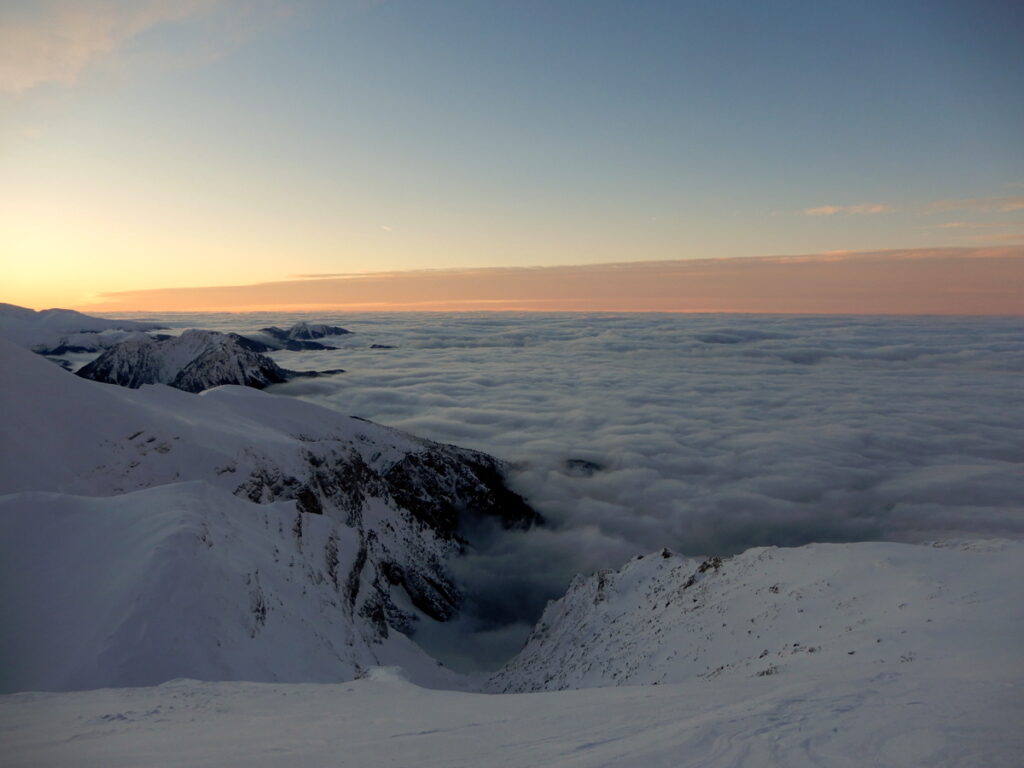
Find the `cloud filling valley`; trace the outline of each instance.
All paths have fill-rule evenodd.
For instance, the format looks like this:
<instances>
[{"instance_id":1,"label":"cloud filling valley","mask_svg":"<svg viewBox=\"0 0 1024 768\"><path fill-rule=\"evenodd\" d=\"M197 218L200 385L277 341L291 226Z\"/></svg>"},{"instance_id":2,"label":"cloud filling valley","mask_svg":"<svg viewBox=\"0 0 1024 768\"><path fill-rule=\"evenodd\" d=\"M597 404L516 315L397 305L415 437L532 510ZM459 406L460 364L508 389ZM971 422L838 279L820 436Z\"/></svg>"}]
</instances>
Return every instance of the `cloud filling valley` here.
<instances>
[{"instance_id":1,"label":"cloud filling valley","mask_svg":"<svg viewBox=\"0 0 1024 768\"><path fill-rule=\"evenodd\" d=\"M1024 524L1024 329L1018 318L973 318L614 314L403 314L316 315L355 332L332 341L339 351L275 353L286 368L344 368L347 373L327 379L291 382L272 389L427 437L489 452L513 463L512 483L550 523L527 533L473 532L474 548L459 566L472 589L472 628L479 637L478 661L512 653L547 600L559 595L573 574L619 565L633 555L664 547L690 555L735 553L754 546L869 540L917 541L954 537L1022 537ZM188 325L244 331L272 323L284 325L301 315L179 315ZM441 646L451 628L423 628L424 639L436 629Z\"/></svg>"}]
</instances>

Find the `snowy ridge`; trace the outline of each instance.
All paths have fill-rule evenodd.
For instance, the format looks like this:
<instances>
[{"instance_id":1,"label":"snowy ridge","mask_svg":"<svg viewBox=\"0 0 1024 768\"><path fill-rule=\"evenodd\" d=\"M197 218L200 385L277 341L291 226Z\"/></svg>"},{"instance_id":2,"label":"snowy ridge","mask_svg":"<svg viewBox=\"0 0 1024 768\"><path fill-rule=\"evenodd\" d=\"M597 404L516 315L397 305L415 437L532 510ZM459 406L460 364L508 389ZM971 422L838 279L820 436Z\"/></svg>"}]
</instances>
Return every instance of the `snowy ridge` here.
<instances>
[{"instance_id":1,"label":"snowy ridge","mask_svg":"<svg viewBox=\"0 0 1024 768\"><path fill-rule=\"evenodd\" d=\"M119 320L97 317L66 309L50 309L39 311L0 302L0 337L41 354L60 355L70 351L98 352L124 340L146 338L141 332L163 328L159 324L125 320Z\"/></svg>"},{"instance_id":2,"label":"snowy ridge","mask_svg":"<svg viewBox=\"0 0 1024 768\"><path fill-rule=\"evenodd\" d=\"M422 616L444 621L457 613L462 595L446 564L463 549L459 531L464 520L490 518L505 526L528 526L540 518L503 484L501 464L489 456L423 440L295 400L237 387L221 387L197 396L159 386L131 390L82 380L11 344L0 344L0 403L9 418L0 423L0 439L19 448L0 467L4 525L19 533L0 537L0 559L12 563L23 549L36 554L44 573L57 573L100 596L119 586L118 568L62 565L45 538L33 538L32 522L44 506L54 518L74 518L82 531L70 541L88 557L93 545L112 535L92 509L123 509L127 516L166 513L193 532L201 517L216 541L251 541L242 567L230 565L243 554L226 545L218 548L217 566L182 596L197 624L174 654L183 660L173 673L178 676L261 679L343 679L369 660L356 641L344 654L331 651L338 639L332 627L345 626L349 635L387 644L395 631L410 632ZM278 585L264 600L269 612L288 583L301 583L306 607L320 605L320 612L300 626L307 637L330 633L330 642L307 640L319 649L301 675L283 652L294 640L276 647L283 666L275 667L268 640L265 665L240 663L228 646L238 631L203 624L206 583L235 583L229 602L250 605L249 588L238 587L238 575L259 571L261 583ZM152 670L145 682L160 682L166 666L163 646L143 642L138 652L143 656L124 671L83 659L77 668L62 671L60 679L89 685L140 684L143 668ZM37 633L59 619L49 615L44 622L20 621L8 632L24 632L8 642L13 667L25 670L15 686L72 685L49 680L45 662L33 662ZM83 616L81 630L107 637L123 626L124 618L109 614ZM43 577L36 588L36 609L48 614L66 586ZM317 542L302 552L320 565L295 568L284 539L304 540L309 529ZM135 599L160 614L160 588ZM185 571L203 561L176 544ZM396 664L385 644L375 662ZM270 522L264 505L276 507L279 526ZM159 622L143 608L141 625ZM319 662L335 657L337 667L330 672ZM140 548L130 538L123 543L129 552ZM336 553L322 541L334 535ZM34 490L62 494L43 499Z\"/></svg>"},{"instance_id":3,"label":"snowy ridge","mask_svg":"<svg viewBox=\"0 0 1024 768\"><path fill-rule=\"evenodd\" d=\"M601 686L677 683L706 679L818 675L837 672L852 681L883 672L894 673L919 663L942 664L969 675L982 668L1020 671L1020 642L1024 634L1024 607L1006 586L1024 579L1024 543L999 541L941 547L886 543L816 544L795 548L759 548L731 558L686 559L666 551L634 559L621 569L575 579L565 597L550 603L523 650L487 681L487 689L500 692L544 691Z\"/></svg>"}]
</instances>

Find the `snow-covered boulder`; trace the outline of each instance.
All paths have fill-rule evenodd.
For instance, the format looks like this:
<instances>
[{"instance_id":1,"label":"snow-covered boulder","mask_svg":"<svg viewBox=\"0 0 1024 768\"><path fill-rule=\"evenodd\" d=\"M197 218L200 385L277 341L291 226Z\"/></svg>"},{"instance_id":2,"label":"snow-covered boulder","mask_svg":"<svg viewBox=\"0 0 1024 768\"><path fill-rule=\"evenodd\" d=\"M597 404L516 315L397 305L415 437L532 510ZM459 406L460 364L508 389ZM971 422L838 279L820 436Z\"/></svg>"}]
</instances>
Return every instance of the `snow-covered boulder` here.
<instances>
[{"instance_id":1,"label":"snow-covered boulder","mask_svg":"<svg viewBox=\"0 0 1024 768\"><path fill-rule=\"evenodd\" d=\"M160 383L189 392L198 392L220 385L235 384L261 389L269 385L283 382L296 375L310 375L283 369L239 336L195 329L186 331L179 336L160 339L142 338L119 343L75 373L84 378L134 388L147 384Z\"/></svg>"},{"instance_id":2,"label":"snow-covered boulder","mask_svg":"<svg viewBox=\"0 0 1024 768\"><path fill-rule=\"evenodd\" d=\"M197 396L163 386L113 387L72 376L29 352L0 341L0 442L13 448L0 465L0 654L4 659L3 690L157 683L173 675L227 680L349 680L368 664L409 664L427 658L395 633L411 633L420 620L443 621L458 614L463 594L448 564L463 551L462 527L487 519L509 528L533 525L540 517L503 483L501 462L484 454L430 442L301 401L241 387L218 387ZM67 652L67 638L81 638L82 647Z\"/></svg>"},{"instance_id":3,"label":"snow-covered boulder","mask_svg":"<svg viewBox=\"0 0 1024 768\"><path fill-rule=\"evenodd\" d=\"M994 541L942 547L891 543L814 544L796 548L757 548L731 558L687 559L666 551L634 559L621 569L576 578L564 597L549 604L522 651L489 679L490 691L516 692L778 676L810 679L829 670L853 681L923 663L958 669L969 676L984 667L1018 668L1024 633L1024 605L1007 586L1024 580L1024 542Z\"/></svg>"}]
</instances>

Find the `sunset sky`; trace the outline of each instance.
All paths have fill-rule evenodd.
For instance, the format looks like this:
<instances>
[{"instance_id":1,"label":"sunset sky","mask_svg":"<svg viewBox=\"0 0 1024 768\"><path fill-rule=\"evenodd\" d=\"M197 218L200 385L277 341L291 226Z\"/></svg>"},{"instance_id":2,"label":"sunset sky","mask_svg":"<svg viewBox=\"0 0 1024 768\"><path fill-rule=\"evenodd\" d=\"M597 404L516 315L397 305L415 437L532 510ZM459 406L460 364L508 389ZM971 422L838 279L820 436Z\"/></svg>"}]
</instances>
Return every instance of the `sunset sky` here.
<instances>
[{"instance_id":1,"label":"sunset sky","mask_svg":"<svg viewBox=\"0 0 1024 768\"><path fill-rule=\"evenodd\" d=\"M56 0L0 4L0 300L27 306L132 310L336 307L358 309L572 309L714 311L1024 313L1024 5L1018 2L799 2L539 0Z\"/></svg>"}]
</instances>

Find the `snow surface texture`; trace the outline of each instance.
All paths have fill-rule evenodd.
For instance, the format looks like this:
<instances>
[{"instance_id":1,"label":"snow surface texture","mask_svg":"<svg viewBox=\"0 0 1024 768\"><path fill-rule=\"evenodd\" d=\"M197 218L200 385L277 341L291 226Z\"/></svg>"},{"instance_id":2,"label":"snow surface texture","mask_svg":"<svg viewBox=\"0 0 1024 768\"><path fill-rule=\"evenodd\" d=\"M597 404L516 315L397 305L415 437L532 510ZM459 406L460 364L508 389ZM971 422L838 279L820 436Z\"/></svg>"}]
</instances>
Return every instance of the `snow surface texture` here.
<instances>
[{"instance_id":1,"label":"snow surface texture","mask_svg":"<svg viewBox=\"0 0 1024 768\"><path fill-rule=\"evenodd\" d=\"M1024 545L997 541L938 547L867 543L756 550L701 569L697 562L651 554L619 571L577 581L565 599L551 606L525 653L494 679L502 687L522 690L598 684L612 687L523 694L485 695L416 688L397 669L372 669L364 679L336 685L268 685L174 681L160 687L0 697L6 765L173 766L238 765L426 766L675 766L754 767L852 766L1018 768L1024 749L1024 671L1021 657L1022 611L1013 586L1024 576Z\"/></svg>"},{"instance_id":2,"label":"snow surface texture","mask_svg":"<svg viewBox=\"0 0 1024 768\"><path fill-rule=\"evenodd\" d=\"M375 671L370 678L340 685L304 685L174 682L155 688L105 690L66 694L22 694L0 697L5 766L75 765L102 768L170 766L413 766L425 768L535 768L539 766L591 768L740 768L880 767L1019 768L1024 742L1020 690L998 678L965 678L936 664L932 676L875 672L865 679L850 681L839 670L814 677L720 679L689 684L596 689L535 694L489 696L418 688L385 671Z\"/></svg>"},{"instance_id":3,"label":"snow surface texture","mask_svg":"<svg viewBox=\"0 0 1024 768\"><path fill-rule=\"evenodd\" d=\"M372 663L404 663L425 682L438 677L437 664L394 630L410 632L418 622L446 621L458 612L463 598L448 562L462 550L461 527L483 517L497 525L527 526L536 514L502 484L500 463L486 455L429 442L290 398L277 397L240 387L221 387L196 396L158 385L133 390L82 380L17 347L0 341L0 443L7 447L0 473L0 557L0 590L5 619L0 625L0 690L55 689L158 683L175 676L257 680L345 680Z\"/></svg>"},{"instance_id":4,"label":"snow surface texture","mask_svg":"<svg viewBox=\"0 0 1024 768\"><path fill-rule=\"evenodd\" d=\"M561 595L573 575L621 565L632 556L664 547L690 555L731 554L756 546L867 540L918 541L959 536L1024 537L1024 325L1019 318L806 317L719 315L433 314L311 316L354 331L333 341L339 352L273 353L283 367L345 367L344 378L289 382L274 389L431 438L473 447L514 462L511 480L550 523L524 536L503 537L457 564L481 590L479 601L491 606L490 629L495 636L516 624L494 657L514 653L548 599ZM288 327L304 314L176 316L179 324L248 332L270 325ZM601 469L582 473L571 459L589 460Z\"/></svg>"}]
</instances>

